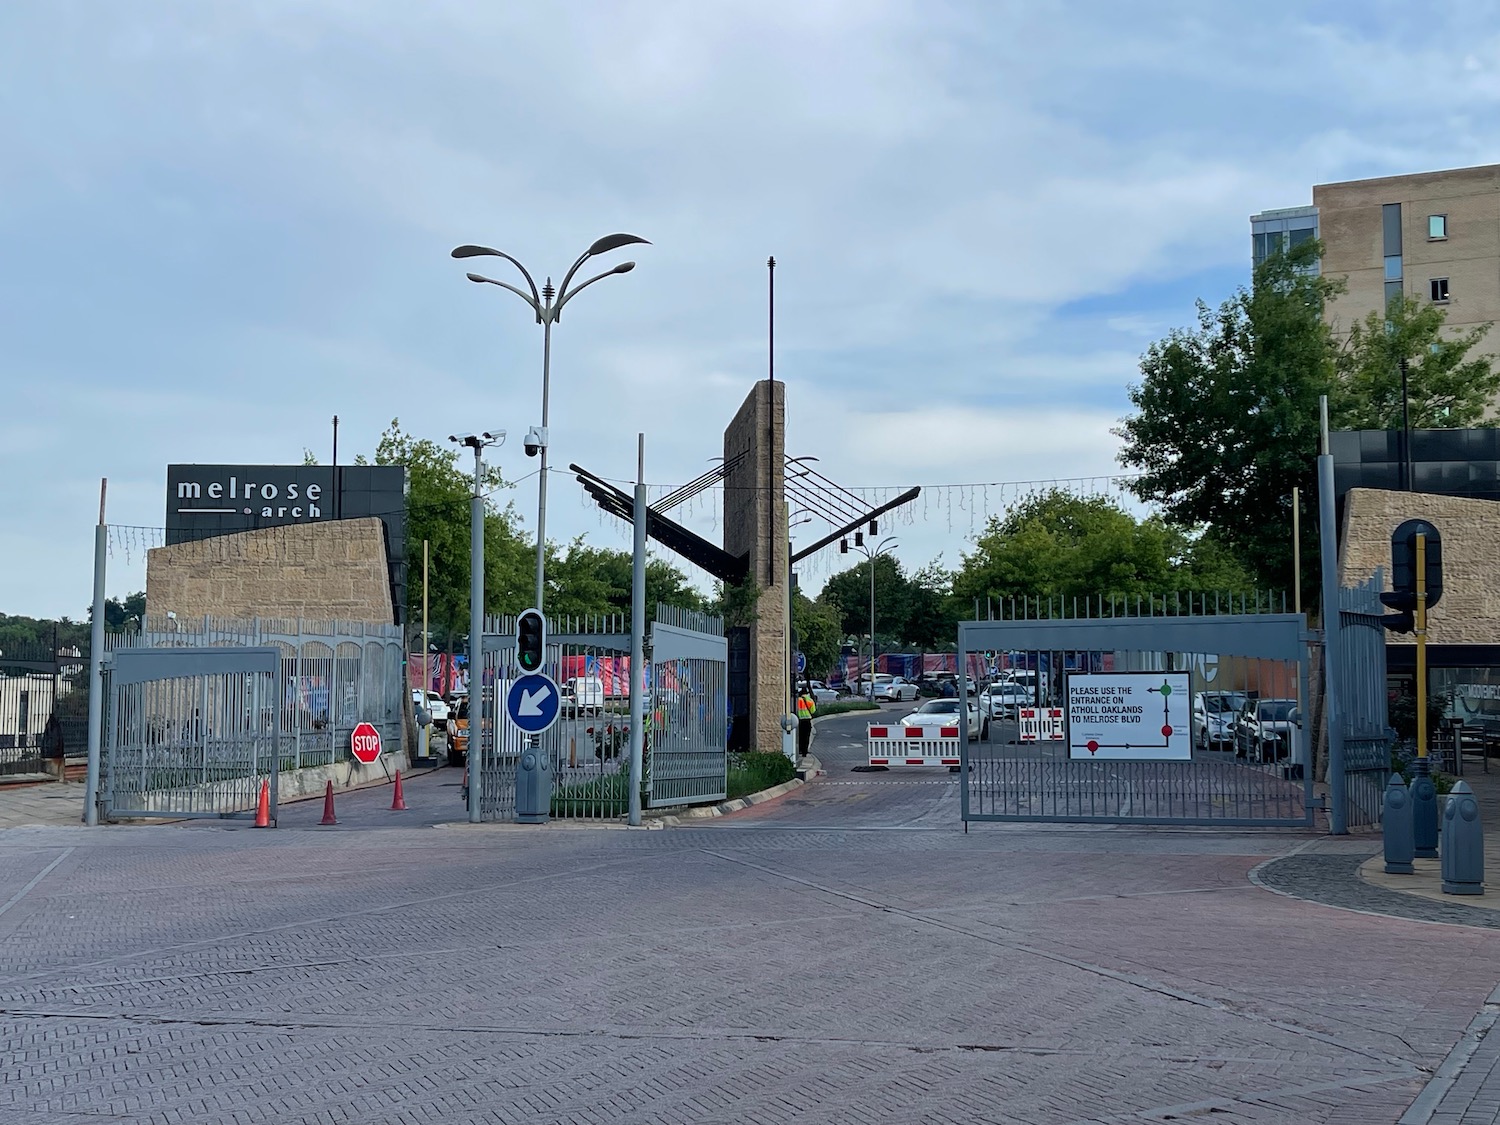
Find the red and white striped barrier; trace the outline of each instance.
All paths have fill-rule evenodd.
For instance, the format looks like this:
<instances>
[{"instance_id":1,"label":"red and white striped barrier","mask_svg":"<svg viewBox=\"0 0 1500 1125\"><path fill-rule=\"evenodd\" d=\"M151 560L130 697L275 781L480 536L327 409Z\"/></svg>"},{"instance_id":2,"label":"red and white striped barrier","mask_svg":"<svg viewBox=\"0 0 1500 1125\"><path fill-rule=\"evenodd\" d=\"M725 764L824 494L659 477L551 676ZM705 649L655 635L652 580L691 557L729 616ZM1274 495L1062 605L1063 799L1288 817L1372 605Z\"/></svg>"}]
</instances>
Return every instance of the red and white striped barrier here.
<instances>
[{"instance_id":1,"label":"red and white striped barrier","mask_svg":"<svg viewBox=\"0 0 1500 1125\"><path fill-rule=\"evenodd\" d=\"M1019 742L1062 741L1065 737L1065 727L1064 712L1062 708L1047 708L1024 707L1018 708Z\"/></svg>"},{"instance_id":2,"label":"red and white striped barrier","mask_svg":"<svg viewBox=\"0 0 1500 1125\"><path fill-rule=\"evenodd\" d=\"M868 761L870 765L930 765L953 766L961 765L958 726L912 727L869 725L868 730Z\"/></svg>"}]
</instances>

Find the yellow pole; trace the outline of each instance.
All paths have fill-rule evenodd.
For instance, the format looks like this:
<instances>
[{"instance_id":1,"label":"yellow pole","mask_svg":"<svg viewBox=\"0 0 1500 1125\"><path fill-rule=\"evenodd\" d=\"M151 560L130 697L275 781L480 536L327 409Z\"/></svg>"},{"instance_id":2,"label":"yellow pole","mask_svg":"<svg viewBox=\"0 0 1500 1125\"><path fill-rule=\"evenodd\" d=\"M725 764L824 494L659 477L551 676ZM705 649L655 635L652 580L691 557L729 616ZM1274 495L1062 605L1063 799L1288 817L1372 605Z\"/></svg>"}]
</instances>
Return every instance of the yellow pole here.
<instances>
[{"instance_id":1,"label":"yellow pole","mask_svg":"<svg viewBox=\"0 0 1500 1125\"><path fill-rule=\"evenodd\" d=\"M1426 660L1427 594L1425 573L1426 561L1426 535L1420 533L1415 536L1416 596L1415 623L1416 653L1416 716L1417 750L1420 759L1426 759L1428 755L1427 722L1427 664Z\"/></svg>"},{"instance_id":2,"label":"yellow pole","mask_svg":"<svg viewBox=\"0 0 1500 1125\"><path fill-rule=\"evenodd\" d=\"M423 547L423 687L422 702L425 709L428 705L426 694L430 684L430 664L428 576L429 572L429 543L424 538ZM422 758L430 758L430 725L422 727Z\"/></svg>"},{"instance_id":3,"label":"yellow pole","mask_svg":"<svg viewBox=\"0 0 1500 1125\"><path fill-rule=\"evenodd\" d=\"M1302 614L1300 558L1300 491L1298 487L1292 487L1292 514L1294 606L1294 612Z\"/></svg>"}]
</instances>

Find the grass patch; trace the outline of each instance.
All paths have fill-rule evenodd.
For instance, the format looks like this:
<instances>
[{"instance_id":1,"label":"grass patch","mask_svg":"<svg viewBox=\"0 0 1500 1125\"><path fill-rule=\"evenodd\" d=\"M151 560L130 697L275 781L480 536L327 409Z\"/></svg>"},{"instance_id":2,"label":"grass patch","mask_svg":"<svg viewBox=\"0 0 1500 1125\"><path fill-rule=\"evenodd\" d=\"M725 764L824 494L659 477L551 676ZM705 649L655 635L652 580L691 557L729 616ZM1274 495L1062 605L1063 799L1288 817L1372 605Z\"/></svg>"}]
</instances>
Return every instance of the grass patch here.
<instances>
[{"instance_id":1,"label":"grass patch","mask_svg":"<svg viewBox=\"0 0 1500 1125\"><path fill-rule=\"evenodd\" d=\"M838 701L831 703L819 705L816 712L816 717L821 717L851 712L880 710L879 705L866 700L851 700Z\"/></svg>"},{"instance_id":2,"label":"grass patch","mask_svg":"<svg viewBox=\"0 0 1500 1125\"><path fill-rule=\"evenodd\" d=\"M777 752L750 752L730 754L728 758L727 785L727 799L733 799L751 794L791 780L795 777L795 765L784 754Z\"/></svg>"}]
</instances>

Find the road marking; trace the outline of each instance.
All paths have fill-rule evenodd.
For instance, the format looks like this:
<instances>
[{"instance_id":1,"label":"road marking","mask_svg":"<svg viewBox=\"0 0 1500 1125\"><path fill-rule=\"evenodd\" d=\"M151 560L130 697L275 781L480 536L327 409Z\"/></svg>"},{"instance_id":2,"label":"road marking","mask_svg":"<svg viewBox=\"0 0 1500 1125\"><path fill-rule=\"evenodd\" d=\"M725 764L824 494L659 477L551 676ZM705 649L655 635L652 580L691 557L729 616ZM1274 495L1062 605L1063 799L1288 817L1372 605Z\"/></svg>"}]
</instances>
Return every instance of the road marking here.
<instances>
[{"instance_id":1,"label":"road marking","mask_svg":"<svg viewBox=\"0 0 1500 1125\"><path fill-rule=\"evenodd\" d=\"M45 867L24 886L0 907L0 916L21 901L27 893L33 889L53 870L60 864L74 851L76 847L70 846L60 855Z\"/></svg>"}]
</instances>

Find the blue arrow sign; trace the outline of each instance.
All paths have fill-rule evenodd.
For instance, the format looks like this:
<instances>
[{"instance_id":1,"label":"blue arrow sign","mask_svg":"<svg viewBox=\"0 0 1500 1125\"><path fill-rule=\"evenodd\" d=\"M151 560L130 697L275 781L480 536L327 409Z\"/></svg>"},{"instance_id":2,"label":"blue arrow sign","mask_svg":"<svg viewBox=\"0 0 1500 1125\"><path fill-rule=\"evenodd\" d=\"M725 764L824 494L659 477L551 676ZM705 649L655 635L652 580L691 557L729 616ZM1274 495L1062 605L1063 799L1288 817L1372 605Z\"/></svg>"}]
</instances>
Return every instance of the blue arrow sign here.
<instances>
[{"instance_id":1,"label":"blue arrow sign","mask_svg":"<svg viewBox=\"0 0 1500 1125\"><path fill-rule=\"evenodd\" d=\"M511 684L506 696L506 711L511 722L518 728L527 733L536 734L548 730L557 720L560 708L560 693L557 685L549 676L542 674L533 674L520 677Z\"/></svg>"},{"instance_id":2,"label":"blue arrow sign","mask_svg":"<svg viewBox=\"0 0 1500 1125\"><path fill-rule=\"evenodd\" d=\"M804 674L806 670L806 660L805 655L801 652L796 652L795 669L798 675Z\"/></svg>"}]
</instances>

